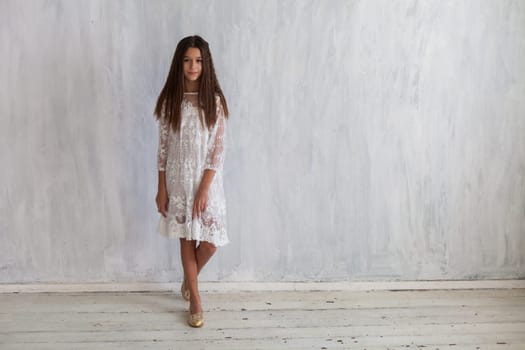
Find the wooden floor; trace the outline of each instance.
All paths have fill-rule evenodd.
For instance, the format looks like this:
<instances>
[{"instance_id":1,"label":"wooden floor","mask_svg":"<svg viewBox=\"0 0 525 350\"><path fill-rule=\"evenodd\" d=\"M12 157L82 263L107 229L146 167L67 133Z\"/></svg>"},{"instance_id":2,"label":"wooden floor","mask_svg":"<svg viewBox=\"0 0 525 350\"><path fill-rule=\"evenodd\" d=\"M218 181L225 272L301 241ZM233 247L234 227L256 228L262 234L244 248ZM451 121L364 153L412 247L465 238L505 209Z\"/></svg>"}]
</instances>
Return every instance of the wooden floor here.
<instances>
[{"instance_id":1,"label":"wooden floor","mask_svg":"<svg viewBox=\"0 0 525 350\"><path fill-rule=\"evenodd\" d=\"M91 293L16 293L0 294L0 349L54 349L296 349L503 349L525 350L525 289L491 289L485 290L381 291L332 291L202 293L205 312L205 327L194 330L185 324L187 304L177 293L158 292L138 293L129 292Z\"/></svg>"}]
</instances>

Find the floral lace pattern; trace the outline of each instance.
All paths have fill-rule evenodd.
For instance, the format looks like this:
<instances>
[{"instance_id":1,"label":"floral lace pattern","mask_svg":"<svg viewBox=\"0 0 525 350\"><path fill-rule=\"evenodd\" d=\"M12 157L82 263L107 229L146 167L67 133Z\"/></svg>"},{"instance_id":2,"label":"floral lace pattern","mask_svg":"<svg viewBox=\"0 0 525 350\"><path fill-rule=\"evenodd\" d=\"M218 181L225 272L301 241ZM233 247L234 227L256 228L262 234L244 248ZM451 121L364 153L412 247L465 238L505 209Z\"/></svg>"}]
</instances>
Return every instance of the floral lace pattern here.
<instances>
[{"instance_id":1,"label":"floral lace pattern","mask_svg":"<svg viewBox=\"0 0 525 350\"><path fill-rule=\"evenodd\" d=\"M166 218L161 215L158 226L158 230L160 234L169 238L184 238L189 240L206 241L220 247L228 243L226 228L226 206L223 185L223 166L225 154L226 121L220 99L217 95L217 121L210 131L201 124L196 94L185 93L181 110L182 117L180 131L175 133L162 117L159 121L159 141L157 155L158 171L166 171L166 183L169 201L168 206L168 213ZM192 218L192 211L195 195L199 187L205 169L215 170L215 174L209 189L207 208L201 214L200 218Z\"/></svg>"}]
</instances>

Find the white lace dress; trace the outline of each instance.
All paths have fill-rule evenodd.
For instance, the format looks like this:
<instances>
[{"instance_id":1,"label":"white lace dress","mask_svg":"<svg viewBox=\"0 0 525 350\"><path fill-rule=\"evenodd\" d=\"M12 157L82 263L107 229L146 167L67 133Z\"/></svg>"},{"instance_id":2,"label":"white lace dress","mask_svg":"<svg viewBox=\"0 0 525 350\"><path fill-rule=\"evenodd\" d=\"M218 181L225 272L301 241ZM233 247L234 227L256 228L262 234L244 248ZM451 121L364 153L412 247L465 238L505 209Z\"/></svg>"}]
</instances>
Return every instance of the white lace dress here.
<instances>
[{"instance_id":1,"label":"white lace dress","mask_svg":"<svg viewBox=\"0 0 525 350\"><path fill-rule=\"evenodd\" d=\"M184 238L188 240L206 241L218 246L223 246L229 242L226 228L226 206L223 185L223 165L225 154L226 121L220 99L217 95L217 121L211 130L202 127L197 106L197 93L185 93L181 110L182 115L180 132L175 133L171 127L161 118L159 122L159 142L157 155L159 171L166 171L166 183L169 200L167 218L161 215L158 226L158 232L162 235L172 239ZM192 218L192 210L194 202L194 197L199 187L205 169L211 169L216 172L209 188L207 207L200 217Z\"/></svg>"}]
</instances>

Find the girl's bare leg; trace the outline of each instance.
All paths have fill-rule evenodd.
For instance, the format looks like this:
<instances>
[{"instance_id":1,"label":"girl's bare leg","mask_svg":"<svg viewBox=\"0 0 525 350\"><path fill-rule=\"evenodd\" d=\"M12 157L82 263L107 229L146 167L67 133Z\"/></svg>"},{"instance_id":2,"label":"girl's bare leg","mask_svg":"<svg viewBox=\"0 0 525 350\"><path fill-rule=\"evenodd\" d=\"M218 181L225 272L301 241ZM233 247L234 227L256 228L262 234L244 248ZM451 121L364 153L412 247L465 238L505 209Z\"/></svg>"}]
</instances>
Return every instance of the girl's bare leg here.
<instances>
[{"instance_id":1,"label":"girl's bare leg","mask_svg":"<svg viewBox=\"0 0 525 350\"><path fill-rule=\"evenodd\" d=\"M196 249L196 241L192 240L187 240L182 238L180 239L181 247L181 255L184 272L184 276L186 283L186 287L190 292L190 313L202 312L202 308L198 288L198 279L197 277L199 273L215 252L216 248L213 244L206 242L201 242Z\"/></svg>"},{"instance_id":2,"label":"girl's bare leg","mask_svg":"<svg viewBox=\"0 0 525 350\"><path fill-rule=\"evenodd\" d=\"M196 250L197 266L197 275L201 271L205 264L206 264L216 251L217 248L212 244L207 242L202 241Z\"/></svg>"},{"instance_id":3,"label":"girl's bare leg","mask_svg":"<svg viewBox=\"0 0 525 350\"><path fill-rule=\"evenodd\" d=\"M184 276L186 283L186 287L190 292L190 313L194 313L201 312L202 310L199 292L198 291L198 283L197 276L198 272L196 250L196 241L192 240L187 240L181 237L180 242L182 263L184 272Z\"/></svg>"}]
</instances>

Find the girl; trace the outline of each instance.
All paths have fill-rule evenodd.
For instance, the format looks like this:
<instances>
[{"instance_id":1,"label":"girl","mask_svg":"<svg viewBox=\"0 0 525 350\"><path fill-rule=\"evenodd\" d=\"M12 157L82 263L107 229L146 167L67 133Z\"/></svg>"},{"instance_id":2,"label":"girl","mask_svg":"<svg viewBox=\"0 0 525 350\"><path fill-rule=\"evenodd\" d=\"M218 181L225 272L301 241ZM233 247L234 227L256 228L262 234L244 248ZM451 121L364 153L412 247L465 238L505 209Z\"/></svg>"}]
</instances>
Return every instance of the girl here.
<instances>
[{"instance_id":1,"label":"girl","mask_svg":"<svg viewBox=\"0 0 525 350\"><path fill-rule=\"evenodd\" d=\"M217 247L228 243L226 228L226 209L223 185L222 171L225 152L225 130L228 111L226 101L217 79L208 43L199 36L190 36L181 40L177 45L166 82L158 98L154 113L159 122L159 142L157 155L158 165L158 192L156 198L158 210L161 215L158 228L160 234L169 238L179 238L184 276L181 288L182 297L190 302L188 322L191 327L201 327L204 323L200 296L198 290L198 274L215 252Z\"/></svg>"}]
</instances>

